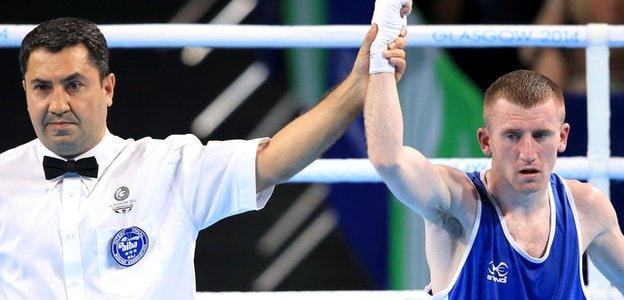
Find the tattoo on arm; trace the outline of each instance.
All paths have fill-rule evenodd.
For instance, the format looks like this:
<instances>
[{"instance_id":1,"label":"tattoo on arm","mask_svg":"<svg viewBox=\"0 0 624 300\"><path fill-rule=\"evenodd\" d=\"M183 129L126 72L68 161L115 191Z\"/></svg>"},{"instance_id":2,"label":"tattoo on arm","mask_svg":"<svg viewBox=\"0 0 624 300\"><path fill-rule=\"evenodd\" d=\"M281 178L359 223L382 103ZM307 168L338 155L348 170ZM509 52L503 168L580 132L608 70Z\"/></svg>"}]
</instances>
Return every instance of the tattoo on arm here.
<instances>
[{"instance_id":1,"label":"tattoo on arm","mask_svg":"<svg viewBox=\"0 0 624 300\"><path fill-rule=\"evenodd\" d=\"M460 238L463 233L463 229L459 221L453 216L447 212L439 210L438 210L437 214L440 221L441 221L441 225L452 237L456 238Z\"/></svg>"}]
</instances>

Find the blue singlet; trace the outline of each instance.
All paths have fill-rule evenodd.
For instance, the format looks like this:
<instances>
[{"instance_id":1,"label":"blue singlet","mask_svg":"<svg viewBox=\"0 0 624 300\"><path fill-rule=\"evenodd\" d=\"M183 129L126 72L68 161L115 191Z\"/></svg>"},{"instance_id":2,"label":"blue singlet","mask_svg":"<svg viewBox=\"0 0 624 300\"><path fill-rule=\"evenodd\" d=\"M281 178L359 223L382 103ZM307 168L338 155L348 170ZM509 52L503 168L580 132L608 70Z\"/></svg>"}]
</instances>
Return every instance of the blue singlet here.
<instances>
[{"instance_id":1,"label":"blue singlet","mask_svg":"<svg viewBox=\"0 0 624 300\"><path fill-rule=\"evenodd\" d=\"M569 300L586 299L581 274L580 239L577 233L578 226L573 198L560 177L555 174L551 175L549 188L551 213L551 224L549 240L545 254L540 258L531 257L515 242L509 233L499 209L488 194L479 171L467 174L477 189L481 199L477 209L477 216L470 240L459 268L448 287L436 294L433 298L442 299L563 299Z\"/></svg>"}]
</instances>

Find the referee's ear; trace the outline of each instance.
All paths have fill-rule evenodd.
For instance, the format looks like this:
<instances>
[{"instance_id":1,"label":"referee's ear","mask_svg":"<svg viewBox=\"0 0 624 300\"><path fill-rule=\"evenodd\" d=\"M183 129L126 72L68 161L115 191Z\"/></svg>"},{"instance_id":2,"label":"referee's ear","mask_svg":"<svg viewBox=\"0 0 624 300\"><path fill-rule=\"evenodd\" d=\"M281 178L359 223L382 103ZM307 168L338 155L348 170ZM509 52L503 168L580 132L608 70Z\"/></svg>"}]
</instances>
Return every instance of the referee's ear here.
<instances>
[{"instance_id":1,"label":"referee's ear","mask_svg":"<svg viewBox=\"0 0 624 300\"><path fill-rule=\"evenodd\" d=\"M24 79L21 81L24 92L26 92L25 80Z\"/></svg>"},{"instance_id":2,"label":"referee's ear","mask_svg":"<svg viewBox=\"0 0 624 300\"><path fill-rule=\"evenodd\" d=\"M108 107L112 106L113 103L114 89L116 81L115 74L111 73L104 77L102 81L102 87L104 91L105 95L104 94L107 106Z\"/></svg>"}]
</instances>

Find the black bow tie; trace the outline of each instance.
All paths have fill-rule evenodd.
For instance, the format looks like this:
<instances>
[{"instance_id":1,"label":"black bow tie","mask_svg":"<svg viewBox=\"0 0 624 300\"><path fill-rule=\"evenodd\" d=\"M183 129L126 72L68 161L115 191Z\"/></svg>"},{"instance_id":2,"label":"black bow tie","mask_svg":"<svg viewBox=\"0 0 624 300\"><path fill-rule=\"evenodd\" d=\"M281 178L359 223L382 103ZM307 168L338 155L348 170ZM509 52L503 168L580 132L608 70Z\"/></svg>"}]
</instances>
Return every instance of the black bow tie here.
<instances>
[{"instance_id":1,"label":"black bow tie","mask_svg":"<svg viewBox=\"0 0 624 300\"><path fill-rule=\"evenodd\" d=\"M78 161L70 160L67 161L47 156L44 156L43 165L46 180L53 179L63 175L68 172L73 172L83 176L97 178L98 170L98 165L95 157L89 157L77 160Z\"/></svg>"}]
</instances>

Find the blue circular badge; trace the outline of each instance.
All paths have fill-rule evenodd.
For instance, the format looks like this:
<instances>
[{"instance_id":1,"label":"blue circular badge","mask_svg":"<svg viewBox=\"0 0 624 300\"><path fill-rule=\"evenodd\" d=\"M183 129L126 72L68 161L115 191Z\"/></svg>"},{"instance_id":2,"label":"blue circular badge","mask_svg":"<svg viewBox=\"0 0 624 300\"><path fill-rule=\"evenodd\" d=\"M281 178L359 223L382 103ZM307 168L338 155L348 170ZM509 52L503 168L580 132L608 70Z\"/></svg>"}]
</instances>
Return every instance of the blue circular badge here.
<instances>
[{"instance_id":1,"label":"blue circular badge","mask_svg":"<svg viewBox=\"0 0 624 300\"><path fill-rule=\"evenodd\" d=\"M123 229L116 233L114 237L112 238L110 247L111 253L115 261L122 266L128 267L137 263L146 253L149 245L149 240L147 234L140 228L134 226L132 227Z\"/></svg>"}]
</instances>

